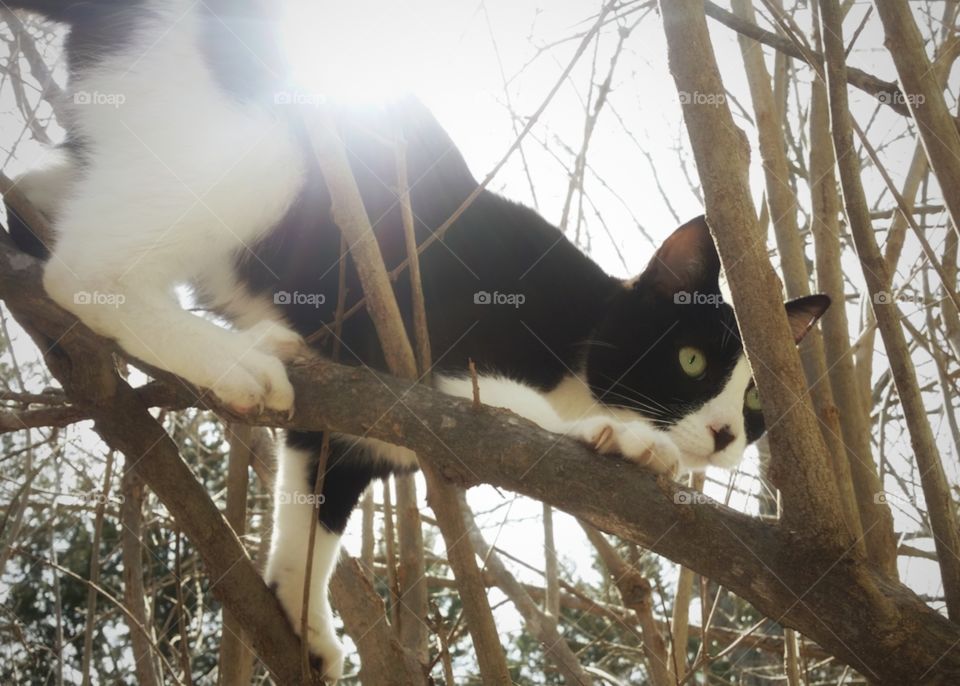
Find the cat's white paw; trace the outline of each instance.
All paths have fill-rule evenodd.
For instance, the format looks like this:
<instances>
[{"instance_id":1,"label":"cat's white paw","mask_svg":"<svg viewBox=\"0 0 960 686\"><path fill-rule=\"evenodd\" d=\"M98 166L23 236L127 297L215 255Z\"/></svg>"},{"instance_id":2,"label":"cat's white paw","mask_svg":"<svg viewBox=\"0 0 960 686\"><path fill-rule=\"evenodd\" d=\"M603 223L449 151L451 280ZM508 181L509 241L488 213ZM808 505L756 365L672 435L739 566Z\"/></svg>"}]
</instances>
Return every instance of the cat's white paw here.
<instances>
[{"instance_id":1,"label":"cat's white paw","mask_svg":"<svg viewBox=\"0 0 960 686\"><path fill-rule=\"evenodd\" d=\"M604 417L597 417L578 422L576 436L602 454L617 454L652 470L660 474L676 475L680 467L681 457L680 450L667 435L641 422L633 422L627 423Z\"/></svg>"},{"instance_id":2,"label":"cat's white paw","mask_svg":"<svg viewBox=\"0 0 960 686\"><path fill-rule=\"evenodd\" d=\"M306 643L310 654L321 661L320 670L327 682L334 682L342 678L345 652L334 631L333 616L325 597L318 602L311 598L312 610L308 618ZM299 637L301 630L301 615L303 604L303 581L301 573L282 574L270 584L274 590L295 632ZM318 593L324 592L316 589Z\"/></svg>"},{"instance_id":3,"label":"cat's white paw","mask_svg":"<svg viewBox=\"0 0 960 686\"><path fill-rule=\"evenodd\" d=\"M326 681L335 682L342 678L345 654L344 648L332 631L328 632L316 629L312 625L308 627L308 636L307 640L309 653L321 661L320 667L321 673ZM331 626L332 616L326 626Z\"/></svg>"},{"instance_id":4,"label":"cat's white paw","mask_svg":"<svg viewBox=\"0 0 960 686\"><path fill-rule=\"evenodd\" d=\"M236 412L245 413L266 408L283 412L292 412L294 404L294 390L288 379L283 363L279 359L256 350L249 350L227 368L212 384L211 389L220 400Z\"/></svg>"},{"instance_id":5,"label":"cat's white paw","mask_svg":"<svg viewBox=\"0 0 960 686\"><path fill-rule=\"evenodd\" d=\"M303 337L291 329L275 321L267 319L259 322L242 333L250 340L250 345L285 362L298 361L308 358L310 350Z\"/></svg>"}]
</instances>

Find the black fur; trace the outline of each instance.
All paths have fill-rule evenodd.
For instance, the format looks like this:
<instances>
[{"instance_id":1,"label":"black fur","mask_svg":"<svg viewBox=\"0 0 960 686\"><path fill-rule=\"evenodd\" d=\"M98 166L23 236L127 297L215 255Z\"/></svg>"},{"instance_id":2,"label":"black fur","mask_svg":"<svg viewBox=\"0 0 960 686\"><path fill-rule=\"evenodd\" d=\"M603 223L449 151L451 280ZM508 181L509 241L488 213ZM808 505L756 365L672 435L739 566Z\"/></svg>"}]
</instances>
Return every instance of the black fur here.
<instances>
[{"instance_id":1,"label":"black fur","mask_svg":"<svg viewBox=\"0 0 960 686\"><path fill-rule=\"evenodd\" d=\"M567 372L582 365L585 347L606 306L624 288L572 245L561 233L531 210L485 191L449 230L442 244L433 244L420 258L436 372L462 375L473 358L481 372L499 372L546 391L556 386ZM395 192L395 157L388 142L399 126L407 143L408 170L418 243L430 236L477 186L458 150L429 112L416 100L408 99L379 110L341 109L339 119L351 164L389 269L405 259L400 208ZM330 199L317 168L311 168L305 190L286 216L253 252L239 256L239 270L252 292L274 299L276 293L322 294L323 305L283 305L279 309L298 332L308 335L334 321L339 273L340 236L330 214ZM368 480L388 474L388 466L364 458L327 472L324 484L326 499L321 516L339 531ZM362 311L344 323L340 356L344 362L386 369L371 319ZM526 299L520 307L475 303L476 293L522 294ZM394 286L407 327L411 321L409 281L405 273ZM347 307L356 302L362 293L358 275L347 258ZM321 434L299 435L290 444L319 454ZM342 445L331 456L331 465L341 459ZM331 493L343 490L345 496L336 499Z\"/></svg>"},{"instance_id":2,"label":"black fur","mask_svg":"<svg viewBox=\"0 0 960 686\"><path fill-rule=\"evenodd\" d=\"M536 212L484 190L443 237L421 255L421 272L436 372L465 375L469 359L482 371L499 373L548 392L568 374L585 370L592 392L604 403L630 407L665 427L719 394L743 350L732 308L723 302L680 306L673 298L682 291L718 298L719 261L705 223L700 217L674 233L639 277L628 284L609 276ZM388 268L397 267L406 257L392 141L404 139L417 243L424 243L478 186L458 150L434 117L411 97L380 108L337 108L336 117L362 197ZM304 188L296 202L257 246L236 256L237 273L252 293L274 300L288 322L305 337L333 323L338 293L340 233L332 219L330 197L318 168L310 161ZM204 10L204 50L222 89L240 101L260 103L298 126L305 150L311 149L293 108L277 107L273 99L289 85L271 23L256 0L208 0ZM34 10L73 25L67 44L71 69L87 67L105 53L128 44L130 20L143 15L145 0L98 0L71 2L11 2L12 7ZM350 437L332 436L320 518L326 528L341 533L358 498L371 479L386 476L392 468ZM370 317L363 310L343 323L340 361L387 369ZM691 380L677 366L677 350L684 345L696 345L711 362L703 379ZM290 432L287 443L312 454L314 480L322 433ZM394 284L405 325L411 330L411 293L406 272ZM349 309L363 293L352 260L346 257L346 302ZM744 409L751 441L763 432L762 414ZM498 294L517 304L484 303L484 294ZM318 346L328 353L334 344L330 336ZM29 245L30 239L19 221L18 235ZM83 140L69 142L82 156Z\"/></svg>"},{"instance_id":3,"label":"black fur","mask_svg":"<svg viewBox=\"0 0 960 686\"><path fill-rule=\"evenodd\" d=\"M394 466L378 457L374 451L366 447L354 437L332 433L322 489L323 502L319 512L319 520L328 530L342 535L350 515L364 491L373 479L382 479L398 471ZM310 483L315 485L318 474L318 467L324 436L323 432L309 432L289 431L287 437L287 444L291 447L310 453L308 472Z\"/></svg>"}]
</instances>

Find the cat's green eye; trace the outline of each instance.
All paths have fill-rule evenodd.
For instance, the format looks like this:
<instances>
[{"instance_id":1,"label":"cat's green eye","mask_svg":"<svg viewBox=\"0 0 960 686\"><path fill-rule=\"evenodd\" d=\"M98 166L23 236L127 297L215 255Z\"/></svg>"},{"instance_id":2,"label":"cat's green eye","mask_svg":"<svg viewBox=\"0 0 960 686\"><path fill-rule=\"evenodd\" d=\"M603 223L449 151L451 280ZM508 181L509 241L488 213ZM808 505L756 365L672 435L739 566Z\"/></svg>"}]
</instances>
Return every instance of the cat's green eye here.
<instances>
[{"instance_id":1,"label":"cat's green eye","mask_svg":"<svg viewBox=\"0 0 960 686\"><path fill-rule=\"evenodd\" d=\"M679 351L679 363L684 373L688 376L696 379L700 379L704 376L707 366L707 361L705 355L700 349L690 346L684 346Z\"/></svg>"},{"instance_id":2,"label":"cat's green eye","mask_svg":"<svg viewBox=\"0 0 960 686\"><path fill-rule=\"evenodd\" d=\"M760 411L762 407L759 394L756 386L753 386L747 390L745 397L745 404L747 408L753 411Z\"/></svg>"}]
</instances>

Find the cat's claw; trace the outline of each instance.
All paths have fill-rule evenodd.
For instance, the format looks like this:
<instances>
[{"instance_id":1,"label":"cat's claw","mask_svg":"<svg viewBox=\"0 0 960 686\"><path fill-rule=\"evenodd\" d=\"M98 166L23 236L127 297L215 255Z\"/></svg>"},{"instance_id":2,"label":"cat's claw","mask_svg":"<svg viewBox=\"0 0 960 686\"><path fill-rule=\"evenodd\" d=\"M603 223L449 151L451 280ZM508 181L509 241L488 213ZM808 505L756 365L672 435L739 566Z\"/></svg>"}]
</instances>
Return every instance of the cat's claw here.
<instances>
[{"instance_id":1,"label":"cat's claw","mask_svg":"<svg viewBox=\"0 0 960 686\"><path fill-rule=\"evenodd\" d=\"M681 453L675 444L668 436L641 422L626 423L606 418L596 418L583 421L579 427L578 436L601 454L616 454L650 469L659 474L675 476L679 470L681 459Z\"/></svg>"},{"instance_id":2,"label":"cat's claw","mask_svg":"<svg viewBox=\"0 0 960 686\"><path fill-rule=\"evenodd\" d=\"M240 414L261 413L266 409L282 412L291 412L294 405L294 390L288 379L282 362L257 350L248 350L241 358L222 373L211 386L211 390L226 405Z\"/></svg>"},{"instance_id":3,"label":"cat's claw","mask_svg":"<svg viewBox=\"0 0 960 686\"><path fill-rule=\"evenodd\" d=\"M610 441L614 439L614 432L612 427L608 424L604 424L601 428L599 433L596 437L592 444L593 448L602 454L614 451L610 449Z\"/></svg>"}]
</instances>

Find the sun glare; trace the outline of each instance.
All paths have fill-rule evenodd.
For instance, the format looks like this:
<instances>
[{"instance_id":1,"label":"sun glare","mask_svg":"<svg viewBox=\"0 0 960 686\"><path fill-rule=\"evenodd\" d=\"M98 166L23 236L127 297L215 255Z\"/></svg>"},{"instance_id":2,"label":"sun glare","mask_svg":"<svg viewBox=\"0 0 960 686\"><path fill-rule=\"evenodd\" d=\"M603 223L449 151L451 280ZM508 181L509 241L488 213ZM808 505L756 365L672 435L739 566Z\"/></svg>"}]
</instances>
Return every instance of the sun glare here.
<instances>
[{"instance_id":1,"label":"sun glare","mask_svg":"<svg viewBox=\"0 0 960 686\"><path fill-rule=\"evenodd\" d=\"M418 81L431 69L424 47L428 37L424 35L424 27L415 23L402 3L388 3L365 0L335 3L303 0L286 4L281 26L281 36L292 71L293 86L307 92L349 102L363 102L384 100L404 92L417 91Z\"/></svg>"}]
</instances>

